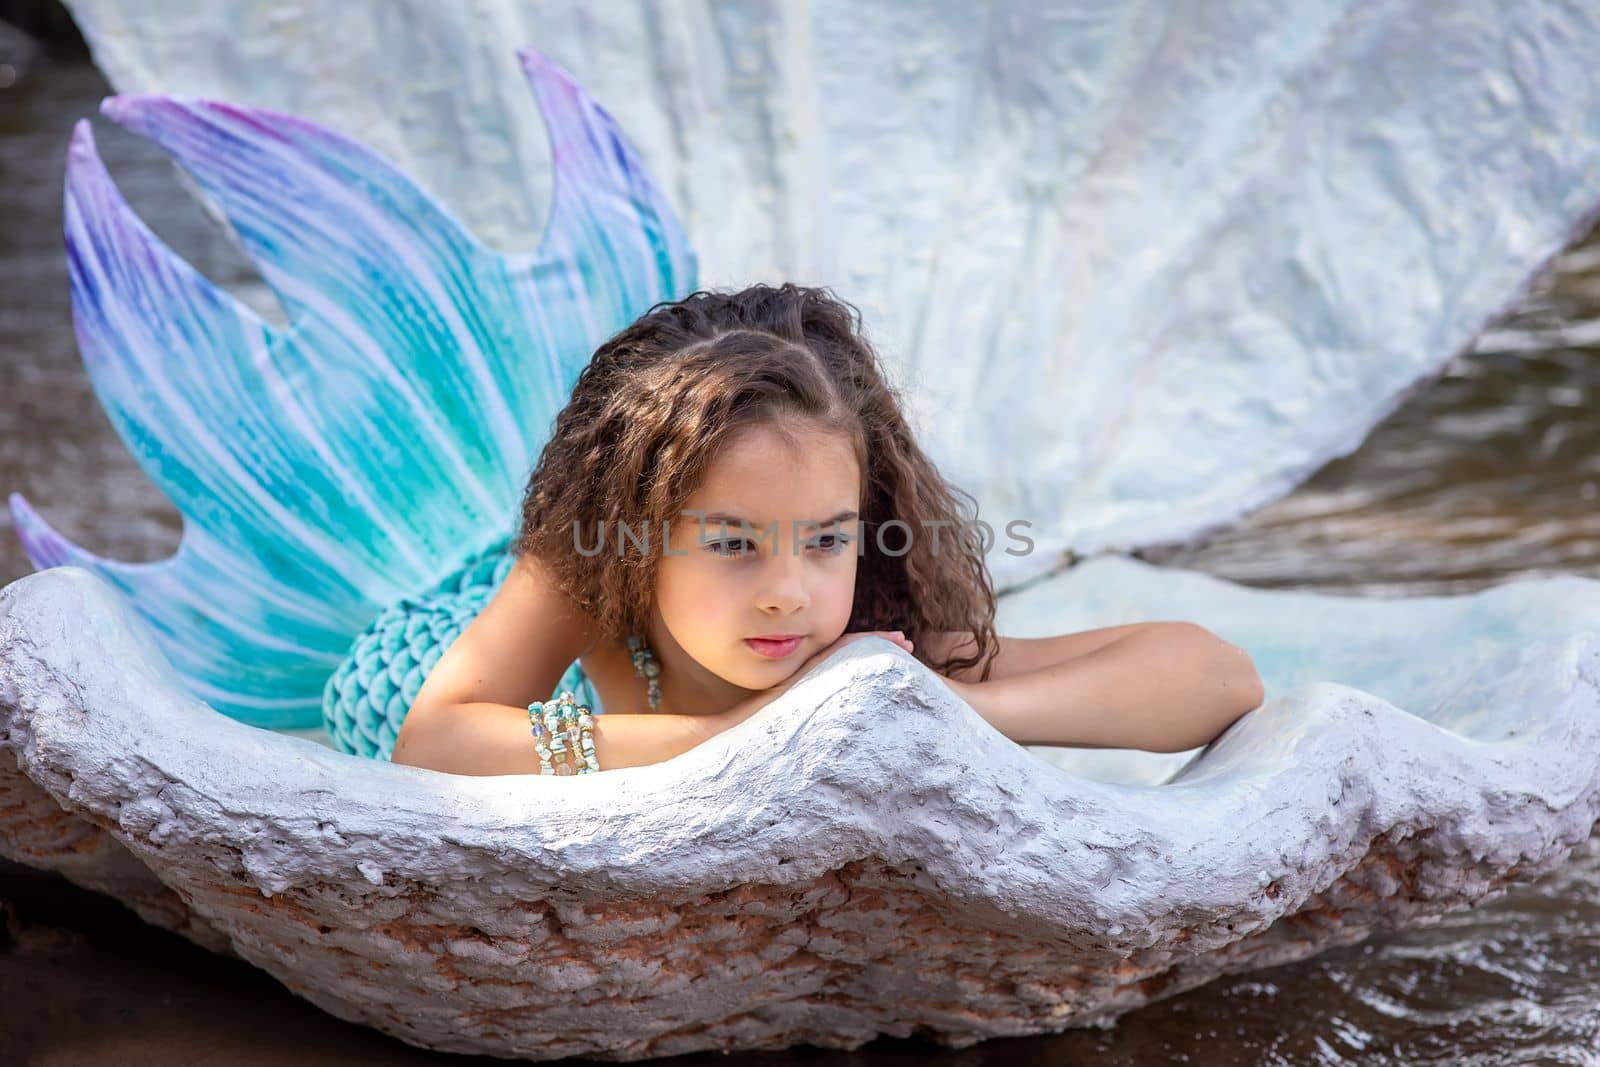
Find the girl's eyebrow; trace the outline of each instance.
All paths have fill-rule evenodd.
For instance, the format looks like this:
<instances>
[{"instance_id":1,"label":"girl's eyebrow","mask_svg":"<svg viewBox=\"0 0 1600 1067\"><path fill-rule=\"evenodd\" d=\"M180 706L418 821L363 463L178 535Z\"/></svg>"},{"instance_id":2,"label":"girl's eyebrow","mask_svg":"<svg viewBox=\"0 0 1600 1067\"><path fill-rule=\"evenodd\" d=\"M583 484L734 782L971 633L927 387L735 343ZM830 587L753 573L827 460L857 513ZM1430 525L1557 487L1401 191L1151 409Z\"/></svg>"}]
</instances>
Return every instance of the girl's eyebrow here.
<instances>
[{"instance_id":1,"label":"girl's eyebrow","mask_svg":"<svg viewBox=\"0 0 1600 1067\"><path fill-rule=\"evenodd\" d=\"M736 526L743 524L751 528L758 528L758 524L748 523L736 516L721 512L709 512L702 518L705 523L723 523ZM845 510L815 525L819 527L824 527L840 522L859 517L856 510Z\"/></svg>"}]
</instances>

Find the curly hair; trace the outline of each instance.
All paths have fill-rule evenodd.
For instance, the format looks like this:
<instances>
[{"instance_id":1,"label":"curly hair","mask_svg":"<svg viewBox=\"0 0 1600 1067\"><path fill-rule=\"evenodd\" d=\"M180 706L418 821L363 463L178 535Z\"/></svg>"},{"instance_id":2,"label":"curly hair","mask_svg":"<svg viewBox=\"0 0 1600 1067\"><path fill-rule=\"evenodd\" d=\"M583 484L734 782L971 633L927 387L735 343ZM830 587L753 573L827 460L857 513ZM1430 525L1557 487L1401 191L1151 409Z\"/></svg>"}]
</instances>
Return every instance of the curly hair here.
<instances>
[{"instance_id":1,"label":"curly hair","mask_svg":"<svg viewBox=\"0 0 1600 1067\"><path fill-rule=\"evenodd\" d=\"M911 435L898 393L887 381L872 347L863 336L860 311L828 290L785 283L776 287L759 284L734 292L699 290L677 301L662 301L598 347L578 379L527 482L513 553L538 559L561 589L593 619L601 636L617 639L646 630L658 558L653 552L575 552L573 532L600 523L600 528L660 529L681 513L723 443L748 426L761 423L791 441L796 427L841 434L851 440L864 480L859 522L869 532L896 518L919 532L941 522L956 531L968 530L978 511L975 499L945 480ZM848 630L902 630L912 641L917 659L940 673L982 665L985 680L997 648L993 586L980 551L942 552L924 536L907 537L902 555L884 553L871 535L863 539ZM973 634L972 654L934 662L920 637L942 630Z\"/></svg>"}]
</instances>

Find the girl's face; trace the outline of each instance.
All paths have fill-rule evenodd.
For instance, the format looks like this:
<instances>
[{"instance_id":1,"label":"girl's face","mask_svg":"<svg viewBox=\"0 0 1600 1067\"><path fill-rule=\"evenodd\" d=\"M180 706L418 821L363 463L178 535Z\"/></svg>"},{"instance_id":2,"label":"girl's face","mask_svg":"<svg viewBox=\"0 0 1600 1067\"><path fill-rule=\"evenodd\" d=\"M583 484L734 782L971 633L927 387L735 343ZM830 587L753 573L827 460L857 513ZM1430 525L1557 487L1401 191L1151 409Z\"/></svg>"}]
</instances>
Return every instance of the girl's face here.
<instances>
[{"instance_id":1,"label":"girl's face","mask_svg":"<svg viewBox=\"0 0 1600 1067\"><path fill-rule=\"evenodd\" d=\"M674 673L683 691L731 702L741 696L728 687L759 692L785 681L806 659L842 635L851 615L857 566L857 511L862 493L862 474L848 439L809 428L796 433L798 447L793 450L773 431L759 424L739 432L713 459L705 481L674 520L658 568L650 638L663 669L663 690ZM798 635L788 646L751 644L750 638Z\"/></svg>"}]
</instances>

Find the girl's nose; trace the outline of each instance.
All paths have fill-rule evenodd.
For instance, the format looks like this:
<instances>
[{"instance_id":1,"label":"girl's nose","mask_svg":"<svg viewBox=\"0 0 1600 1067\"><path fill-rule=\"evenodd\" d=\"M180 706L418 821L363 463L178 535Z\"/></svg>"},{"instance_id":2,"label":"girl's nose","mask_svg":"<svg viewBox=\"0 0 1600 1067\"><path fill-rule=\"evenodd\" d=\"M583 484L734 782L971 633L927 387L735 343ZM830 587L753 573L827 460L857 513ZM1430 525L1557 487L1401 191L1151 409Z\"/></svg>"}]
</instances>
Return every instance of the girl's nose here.
<instances>
[{"instance_id":1,"label":"girl's nose","mask_svg":"<svg viewBox=\"0 0 1600 1067\"><path fill-rule=\"evenodd\" d=\"M780 550L765 561L761 601L763 607L787 612L802 608L810 602L803 560L797 556L788 559Z\"/></svg>"}]
</instances>

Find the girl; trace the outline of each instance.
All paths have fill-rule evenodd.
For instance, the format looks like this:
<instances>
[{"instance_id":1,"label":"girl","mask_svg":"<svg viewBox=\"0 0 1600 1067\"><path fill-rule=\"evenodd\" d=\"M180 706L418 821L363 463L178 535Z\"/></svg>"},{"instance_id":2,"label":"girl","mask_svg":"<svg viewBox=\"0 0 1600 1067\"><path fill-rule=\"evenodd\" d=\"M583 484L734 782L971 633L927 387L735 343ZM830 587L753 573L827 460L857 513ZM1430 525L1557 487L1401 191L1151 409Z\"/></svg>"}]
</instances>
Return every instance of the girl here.
<instances>
[{"instance_id":1,"label":"girl","mask_svg":"<svg viewBox=\"0 0 1600 1067\"><path fill-rule=\"evenodd\" d=\"M920 661L992 725L1018 743L1182 751L1208 742L1263 699L1261 684L1246 653L1196 625L1162 620L1043 638L998 637L994 631L995 599L982 556L961 534L977 515L973 499L947 483L916 443L861 327L859 310L825 290L787 284L724 292L700 291L656 306L598 348L580 376L526 485L513 568L492 598L437 662L407 714L390 760L470 775L540 771L526 706L549 697L570 667L579 666L597 704L591 735L598 768L614 769L668 760L751 716L845 644L869 635L886 638Z\"/></svg>"}]
</instances>

